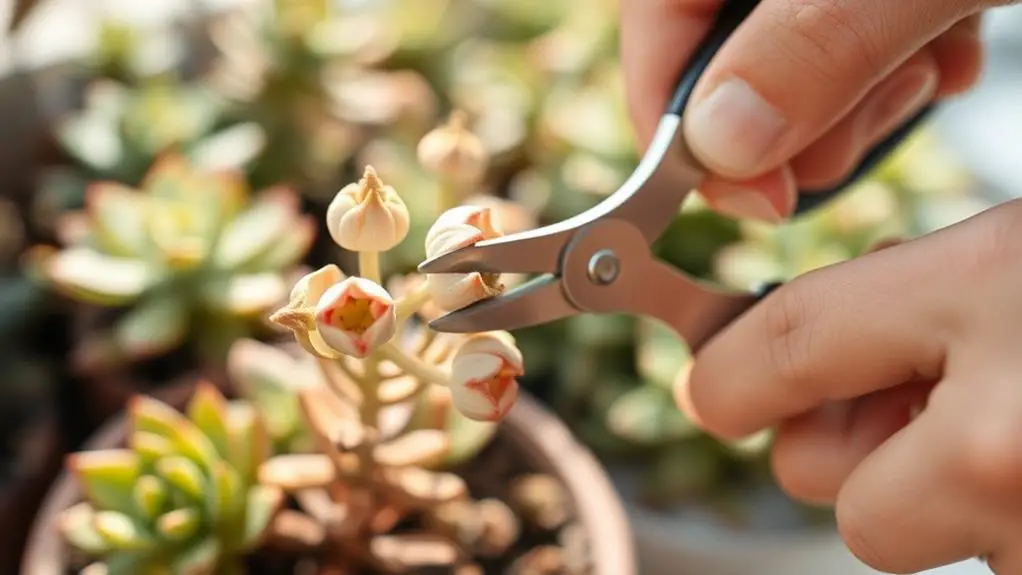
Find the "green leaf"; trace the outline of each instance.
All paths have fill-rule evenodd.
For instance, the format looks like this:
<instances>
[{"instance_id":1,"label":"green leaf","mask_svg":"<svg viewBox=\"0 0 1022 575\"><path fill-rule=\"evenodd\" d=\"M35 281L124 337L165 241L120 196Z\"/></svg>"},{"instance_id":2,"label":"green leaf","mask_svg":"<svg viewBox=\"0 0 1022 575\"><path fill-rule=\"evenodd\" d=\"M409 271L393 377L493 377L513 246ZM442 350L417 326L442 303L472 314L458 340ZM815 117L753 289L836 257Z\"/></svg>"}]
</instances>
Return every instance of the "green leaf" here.
<instances>
[{"instance_id":1,"label":"green leaf","mask_svg":"<svg viewBox=\"0 0 1022 575\"><path fill-rule=\"evenodd\" d=\"M143 257L148 245L148 238L145 222L145 198L136 190L117 182L97 182L90 185L86 192L85 204L96 236L104 250L111 255L126 257Z\"/></svg>"},{"instance_id":2,"label":"green leaf","mask_svg":"<svg viewBox=\"0 0 1022 575\"><path fill-rule=\"evenodd\" d=\"M165 566L161 565L158 560L154 559L143 553L120 552L106 556L107 570L106 575L170 575Z\"/></svg>"},{"instance_id":3,"label":"green leaf","mask_svg":"<svg viewBox=\"0 0 1022 575\"><path fill-rule=\"evenodd\" d=\"M113 547L125 550L143 550L150 549L154 542L141 526L135 523L131 516L123 513L112 511L98 511L93 520L94 527L99 535Z\"/></svg>"},{"instance_id":4,"label":"green leaf","mask_svg":"<svg viewBox=\"0 0 1022 575\"><path fill-rule=\"evenodd\" d=\"M244 518L244 507L246 499L246 491L241 478L236 471L225 462L220 462L214 467L212 476L213 488L207 493L207 510L212 522L219 526L227 526L227 531L231 531L234 526L240 527L241 522Z\"/></svg>"},{"instance_id":5,"label":"green leaf","mask_svg":"<svg viewBox=\"0 0 1022 575\"><path fill-rule=\"evenodd\" d=\"M277 188L262 193L247 210L241 213L229 224L220 237L213 255L214 263L220 268L231 269L243 266L267 251L278 242L280 238L292 231L298 219L298 197L292 192L284 188Z\"/></svg>"},{"instance_id":6,"label":"green leaf","mask_svg":"<svg viewBox=\"0 0 1022 575\"><path fill-rule=\"evenodd\" d=\"M57 522L57 528L65 539L73 546L91 555L98 555L107 551L110 547L109 543L97 532L94 525L95 511L89 503L84 502L69 508L62 512Z\"/></svg>"},{"instance_id":7,"label":"green leaf","mask_svg":"<svg viewBox=\"0 0 1022 575\"><path fill-rule=\"evenodd\" d=\"M190 547L176 556L172 562L172 572L176 575L213 575L221 550L220 544L215 538L209 537Z\"/></svg>"},{"instance_id":8,"label":"green leaf","mask_svg":"<svg viewBox=\"0 0 1022 575\"><path fill-rule=\"evenodd\" d=\"M140 473L140 459L136 453L126 449L112 449L108 450L82 452L74 454L69 457L68 465L78 478L88 499L99 509L121 511L127 513L132 512L132 489Z\"/></svg>"},{"instance_id":9,"label":"green leaf","mask_svg":"<svg viewBox=\"0 0 1022 575\"><path fill-rule=\"evenodd\" d=\"M229 443L226 422L226 402L224 398L213 385L203 381L197 387L189 404L187 412L189 418L210 440L222 458L226 458L229 454Z\"/></svg>"},{"instance_id":10,"label":"green leaf","mask_svg":"<svg viewBox=\"0 0 1022 575\"><path fill-rule=\"evenodd\" d=\"M681 372L688 362L690 357L687 347L681 339L668 327L660 322L642 319L639 325L639 333L637 349L637 370L644 379L668 391L672 391L676 380Z\"/></svg>"},{"instance_id":11,"label":"green leaf","mask_svg":"<svg viewBox=\"0 0 1022 575\"><path fill-rule=\"evenodd\" d=\"M263 253L241 268L251 272L284 270L300 262L310 249L315 239L317 232L316 221L309 217L303 217L292 224L290 231L282 236Z\"/></svg>"},{"instance_id":12,"label":"green leaf","mask_svg":"<svg viewBox=\"0 0 1022 575\"><path fill-rule=\"evenodd\" d=\"M266 460L269 454L269 448L268 439L263 428L259 423L257 414L251 406L240 403L231 403L228 408L228 429L230 440L230 456L227 460L239 474L243 481L249 484L254 483L259 466Z\"/></svg>"},{"instance_id":13,"label":"green leaf","mask_svg":"<svg viewBox=\"0 0 1022 575\"><path fill-rule=\"evenodd\" d=\"M147 396L137 396L133 399L130 409L133 430L153 433L169 439L172 443L174 452L185 456L208 469L219 459L216 449L209 439L189 420L180 413L164 403Z\"/></svg>"},{"instance_id":14,"label":"green leaf","mask_svg":"<svg viewBox=\"0 0 1022 575\"><path fill-rule=\"evenodd\" d=\"M148 521L152 521L161 513L168 498L168 493L164 483L152 475L144 475L138 479L134 487L133 494L134 507L137 513Z\"/></svg>"},{"instance_id":15,"label":"green leaf","mask_svg":"<svg viewBox=\"0 0 1022 575\"><path fill-rule=\"evenodd\" d=\"M244 533L241 545L242 549L247 550L253 548L259 544L267 528L284 501L284 494L282 490L276 487L259 485L252 488L248 491Z\"/></svg>"},{"instance_id":16,"label":"green leaf","mask_svg":"<svg viewBox=\"0 0 1022 575\"><path fill-rule=\"evenodd\" d=\"M170 440L160 435L154 433L142 431L136 431L132 436L131 441L131 445L134 450L140 457L144 464L150 466L154 464L159 459L174 453L174 445Z\"/></svg>"},{"instance_id":17,"label":"green leaf","mask_svg":"<svg viewBox=\"0 0 1022 575\"><path fill-rule=\"evenodd\" d=\"M116 257L105 255L88 248L73 247L56 253L44 263L44 268L47 276L56 286L74 297L90 303L101 305L119 305L132 302L159 280L159 274L143 261Z\"/></svg>"},{"instance_id":18,"label":"green leaf","mask_svg":"<svg viewBox=\"0 0 1022 575\"><path fill-rule=\"evenodd\" d=\"M138 359L158 356L177 348L184 340L188 330L189 310L183 294L164 294L159 297L150 297L142 301L117 323L115 330L115 337L119 346L127 356Z\"/></svg>"},{"instance_id":19,"label":"green leaf","mask_svg":"<svg viewBox=\"0 0 1022 575\"><path fill-rule=\"evenodd\" d=\"M201 522L201 515L198 509L194 508L183 508L174 510L162 515L157 519L156 526L157 532L166 539L173 541L182 541L191 537L197 532Z\"/></svg>"},{"instance_id":20,"label":"green leaf","mask_svg":"<svg viewBox=\"0 0 1022 575\"><path fill-rule=\"evenodd\" d=\"M700 431L677 408L669 392L654 385L643 385L627 392L616 399L607 412L607 423L612 432L632 442L642 444L654 444L696 436Z\"/></svg>"},{"instance_id":21,"label":"green leaf","mask_svg":"<svg viewBox=\"0 0 1022 575\"><path fill-rule=\"evenodd\" d=\"M256 158L266 145L266 134L258 124L253 122L248 122L232 126L209 136L192 148L188 155L197 167L210 170L236 169L245 167Z\"/></svg>"},{"instance_id":22,"label":"green leaf","mask_svg":"<svg viewBox=\"0 0 1022 575\"><path fill-rule=\"evenodd\" d=\"M174 441L177 451L208 470L220 459L215 446L209 438L193 423L189 420L183 418L183 423L175 430Z\"/></svg>"},{"instance_id":23,"label":"green leaf","mask_svg":"<svg viewBox=\"0 0 1022 575\"><path fill-rule=\"evenodd\" d=\"M115 169L125 156L125 151L123 143L119 136L116 121L101 110L87 109L78 115L67 119L57 127L57 138L70 155L97 172L107 172Z\"/></svg>"},{"instance_id":24,"label":"green leaf","mask_svg":"<svg viewBox=\"0 0 1022 575\"><path fill-rule=\"evenodd\" d=\"M267 272L255 274L239 274L231 276L224 281L207 284L203 294L209 306L235 316L247 317L261 315L275 307L283 305L289 294L289 288L282 277L278 273Z\"/></svg>"},{"instance_id":25,"label":"green leaf","mask_svg":"<svg viewBox=\"0 0 1022 575\"><path fill-rule=\"evenodd\" d=\"M230 349L227 358L227 370L242 396L253 403L263 419L269 434L276 441L281 441L301 431L301 422L297 392L316 381L314 377L309 377L302 363L281 349L252 339L242 339L235 342Z\"/></svg>"},{"instance_id":26,"label":"green leaf","mask_svg":"<svg viewBox=\"0 0 1022 575\"><path fill-rule=\"evenodd\" d=\"M171 456L158 461L156 465L157 473L169 484L192 499L199 501L203 499L207 483L199 466L187 458L179 456Z\"/></svg>"}]
</instances>

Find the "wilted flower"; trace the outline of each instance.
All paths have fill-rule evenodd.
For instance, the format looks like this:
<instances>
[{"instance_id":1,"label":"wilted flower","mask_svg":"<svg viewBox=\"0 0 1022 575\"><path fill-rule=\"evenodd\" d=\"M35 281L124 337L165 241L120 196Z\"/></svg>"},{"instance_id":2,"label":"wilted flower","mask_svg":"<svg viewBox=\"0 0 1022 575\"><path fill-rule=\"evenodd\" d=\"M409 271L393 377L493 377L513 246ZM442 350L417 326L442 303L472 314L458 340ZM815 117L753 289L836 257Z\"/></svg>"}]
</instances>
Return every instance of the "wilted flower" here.
<instances>
[{"instance_id":1,"label":"wilted flower","mask_svg":"<svg viewBox=\"0 0 1022 575\"><path fill-rule=\"evenodd\" d=\"M476 243L483 240L503 236L502 232L494 220L492 211L489 207L464 205L448 210L438 218L427 234L425 245L426 257L432 258ZM464 307L474 302L497 295L504 289L497 274L486 274L474 272L467 274L431 274L427 276L428 288L435 304L444 311L450 311Z\"/></svg>"},{"instance_id":2,"label":"wilted flower","mask_svg":"<svg viewBox=\"0 0 1022 575\"><path fill-rule=\"evenodd\" d=\"M517 378L524 374L523 358L511 335L506 332L488 332L470 336L459 349L452 362L450 387L454 406L468 418L483 421L496 421L505 416L515 402L518 392Z\"/></svg>"},{"instance_id":3,"label":"wilted flower","mask_svg":"<svg viewBox=\"0 0 1022 575\"><path fill-rule=\"evenodd\" d=\"M408 209L393 187L384 184L371 166L367 166L361 181L349 184L340 190L328 208L326 220L329 233L336 243L345 249L357 252L382 252L392 249L408 235L410 220Z\"/></svg>"},{"instance_id":4,"label":"wilted flower","mask_svg":"<svg viewBox=\"0 0 1022 575\"><path fill-rule=\"evenodd\" d=\"M329 346L345 354L358 358L365 358L375 348L387 342L394 336L396 329L396 313L394 301L386 290L372 281L358 277L350 277L329 288L321 297L316 307L315 322L320 335Z\"/></svg>"},{"instance_id":5,"label":"wilted flower","mask_svg":"<svg viewBox=\"0 0 1022 575\"><path fill-rule=\"evenodd\" d=\"M488 166L488 153L481 139L467 128L467 115L461 111L456 111L451 114L448 123L433 130L421 139L417 149L419 162L429 170L456 182L473 183L482 178Z\"/></svg>"}]
</instances>

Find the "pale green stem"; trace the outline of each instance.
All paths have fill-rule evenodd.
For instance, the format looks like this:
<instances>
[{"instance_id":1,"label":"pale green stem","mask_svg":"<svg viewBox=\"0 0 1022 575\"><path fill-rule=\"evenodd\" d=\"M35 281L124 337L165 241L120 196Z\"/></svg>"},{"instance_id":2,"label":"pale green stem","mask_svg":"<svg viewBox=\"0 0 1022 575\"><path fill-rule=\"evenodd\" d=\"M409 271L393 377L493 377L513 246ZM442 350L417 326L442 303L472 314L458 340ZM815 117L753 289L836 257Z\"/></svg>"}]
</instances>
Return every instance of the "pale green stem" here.
<instances>
[{"instance_id":1,"label":"pale green stem","mask_svg":"<svg viewBox=\"0 0 1022 575\"><path fill-rule=\"evenodd\" d=\"M381 285L382 283L380 268L380 260L378 252L358 252L359 268L359 275L364 278Z\"/></svg>"},{"instance_id":2,"label":"pale green stem","mask_svg":"<svg viewBox=\"0 0 1022 575\"><path fill-rule=\"evenodd\" d=\"M398 301L396 307L397 321L399 324L405 321L421 309L426 304L430 301L430 294L426 282L423 282L413 290Z\"/></svg>"},{"instance_id":3,"label":"pale green stem","mask_svg":"<svg viewBox=\"0 0 1022 575\"><path fill-rule=\"evenodd\" d=\"M407 353L392 343L387 343L377 350L380 356L392 362L408 374L428 383L445 386L449 384L449 376L442 370Z\"/></svg>"}]
</instances>

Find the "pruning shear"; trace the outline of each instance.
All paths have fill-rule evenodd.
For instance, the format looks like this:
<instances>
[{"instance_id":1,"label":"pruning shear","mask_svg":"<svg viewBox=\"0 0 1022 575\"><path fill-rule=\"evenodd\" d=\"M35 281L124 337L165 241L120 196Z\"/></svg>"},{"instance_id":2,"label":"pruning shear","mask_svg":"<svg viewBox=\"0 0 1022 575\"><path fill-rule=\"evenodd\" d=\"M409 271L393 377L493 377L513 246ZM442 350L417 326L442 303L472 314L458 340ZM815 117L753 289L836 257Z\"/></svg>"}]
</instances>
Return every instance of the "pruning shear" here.
<instances>
[{"instance_id":1,"label":"pruning shear","mask_svg":"<svg viewBox=\"0 0 1022 575\"><path fill-rule=\"evenodd\" d=\"M433 320L429 326L437 331L459 333L520 329L584 313L622 313L656 318L674 329L694 354L705 342L781 284L773 283L753 292L733 291L705 284L653 256L651 246L671 224L686 196L704 180L708 172L692 157L683 139L682 116L696 82L723 44L758 4L758 0L726 0L711 30L680 77L675 92L655 132L651 145L630 177L616 191L595 207L561 222L485 241L430 259L417 266L421 273L491 273L544 274L499 296L476 303ZM803 214L827 203L893 151L931 111L932 103L871 150L848 178L830 190L800 190L795 214Z\"/></svg>"}]
</instances>

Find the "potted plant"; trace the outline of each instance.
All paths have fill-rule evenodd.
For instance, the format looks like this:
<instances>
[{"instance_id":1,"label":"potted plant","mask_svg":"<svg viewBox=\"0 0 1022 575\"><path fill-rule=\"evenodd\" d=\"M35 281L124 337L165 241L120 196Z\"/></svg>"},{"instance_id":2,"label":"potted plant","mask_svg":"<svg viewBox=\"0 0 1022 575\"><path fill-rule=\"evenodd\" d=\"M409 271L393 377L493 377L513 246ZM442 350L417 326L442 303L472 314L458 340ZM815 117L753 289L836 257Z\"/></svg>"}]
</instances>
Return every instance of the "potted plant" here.
<instances>
[{"instance_id":1,"label":"potted plant","mask_svg":"<svg viewBox=\"0 0 1022 575\"><path fill-rule=\"evenodd\" d=\"M34 527L21 571L29 575L57 575L83 568L99 573L147 573L158 568L174 573L403 573L407 572L635 574L627 521L608 479L595 462L554 417L517 391L523 359L510 334L497 332L447 337L429 332L416 317L459 306L499 292L499 279L470 274L463 277L431 277L412 283L396 298L381 286L379 255L403 241L408 229L407 207L369 166L360 181L339 191L328 212L327 227L334 241L359 255L359 275L346 276L332 263L298 280L288 303L270 317L292 331L312 372L295 368L300 357L244 339L231 347L231 371L252 399L227 402L213 385L199 384L183 414L152 398L136 397L126 418L113 419L82 451L68 458L68 470L53 488ZM433 254L501 233L489 207L459 206L443 212L429 234L427 253ZM488 438L454 458L450 452L466 436ZM472 427L451 425L454 408ZM306 383L283 383L286 374Z\"/></svg>"}]
</instances>

